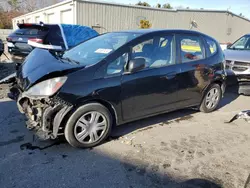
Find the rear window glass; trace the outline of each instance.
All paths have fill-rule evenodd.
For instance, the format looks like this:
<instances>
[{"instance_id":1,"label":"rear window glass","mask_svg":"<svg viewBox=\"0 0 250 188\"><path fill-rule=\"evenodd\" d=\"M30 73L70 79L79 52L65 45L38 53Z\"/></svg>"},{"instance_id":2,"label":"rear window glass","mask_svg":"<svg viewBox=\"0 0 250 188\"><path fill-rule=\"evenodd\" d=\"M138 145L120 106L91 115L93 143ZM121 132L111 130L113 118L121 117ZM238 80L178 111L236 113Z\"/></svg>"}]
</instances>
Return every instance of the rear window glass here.
<instances>
[{"instance_id":1,"label":"rear window glass","mask_svg":"<svg viewBox=\"0 0 250 188\"><path fill-rule=\"evenodd\" d=\"M44 30L44 31L34 28L24 28L20 29L17 29L15 32L16 35L41 35L46 33L47 31Z\"/></svg>"}]
</instances>

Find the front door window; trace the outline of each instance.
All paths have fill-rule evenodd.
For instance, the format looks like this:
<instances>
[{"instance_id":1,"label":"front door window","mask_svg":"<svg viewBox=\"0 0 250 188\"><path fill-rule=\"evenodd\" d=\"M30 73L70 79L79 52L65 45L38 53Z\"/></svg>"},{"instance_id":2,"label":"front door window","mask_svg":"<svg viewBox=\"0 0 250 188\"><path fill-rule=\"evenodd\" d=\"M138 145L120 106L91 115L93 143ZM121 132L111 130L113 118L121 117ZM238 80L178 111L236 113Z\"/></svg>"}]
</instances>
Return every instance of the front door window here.
<instances>
[{"instance_id":1,"label":"front door window","mask_svg":"<svg viewBox=\"0 0 250 188\"><path fill-rule=\"evenodd\" d=\"M132 53L131 58L133 59L140 58L144 58L146 62L146 64L145 69L162 67L167 66L174 64L173 42L173 36L169 35L170 36L155 37L151 39L142 42L136 45L132 48Z\"/></svg>"}]
</instances>

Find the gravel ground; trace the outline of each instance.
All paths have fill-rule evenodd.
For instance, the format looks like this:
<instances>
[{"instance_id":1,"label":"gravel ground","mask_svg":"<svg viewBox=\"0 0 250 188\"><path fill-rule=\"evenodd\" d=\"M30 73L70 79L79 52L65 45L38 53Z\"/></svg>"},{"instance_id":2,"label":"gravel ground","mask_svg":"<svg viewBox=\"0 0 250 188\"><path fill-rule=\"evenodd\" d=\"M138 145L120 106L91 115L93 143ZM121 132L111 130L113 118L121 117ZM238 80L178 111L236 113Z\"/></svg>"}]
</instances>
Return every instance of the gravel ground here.
<instances>
[{"instance_id":1,"label":"gravel ground","mask_svg":"<svg viewBox=\"0 0 250 188\"><path fill-rule=\"evenodd\" d=\"M15 72L15 63L0 63L0 80L6 77ZM0 85L0 99L2 99L8 96L7 95L7 94L9 90L8 85Z\"/></svg>"},{"instance_id":2,"label":"gravel ground","mask_svg":"<svg viewBox=\"0 0 250 188\"><path fill-rule=\"evenodd\" d=\"M250 125L242 120L238 120L231 124L224 123L239 111L249 109L250 98L245 96L238 96L232 93L227 93L220 107L216 112L205 114L191 110L183 110L131 123L114 128L112 135L106 143L95 148L83 150L73 148L63 141L52 142L48 141L44 142L34 139L33 134L25 128L25 117L18 112L15 102L5 99L0 100L0 182L1 188L19 187L23 188L42 187L89 187L93 188L98 187L130 188L151 187L177 188L181 187L190 188L217 188L221 187L230 188L247 188L246 184L250 171Z\"/></svg>"}]
</instances>

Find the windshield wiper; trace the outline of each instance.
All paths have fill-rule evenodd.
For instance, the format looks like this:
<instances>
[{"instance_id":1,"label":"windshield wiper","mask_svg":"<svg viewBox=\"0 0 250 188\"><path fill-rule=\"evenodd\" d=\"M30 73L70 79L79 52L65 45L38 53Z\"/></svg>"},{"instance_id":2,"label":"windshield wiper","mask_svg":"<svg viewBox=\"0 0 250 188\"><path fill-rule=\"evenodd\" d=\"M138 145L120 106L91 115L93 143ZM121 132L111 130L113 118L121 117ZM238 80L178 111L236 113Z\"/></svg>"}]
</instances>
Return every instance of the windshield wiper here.
<instances>
[{"instance_id":1,"label":"windshield wiper","mask_svg":"<svg viewBox=\"0 0 250 188\"><path fill-rule=\"evenodd\" d=\"M77 61L69 58L70 57L60 57L61 60L65 60L72 63L79 65L80 65L80 62Z\"/></svg>"}]
</instances>

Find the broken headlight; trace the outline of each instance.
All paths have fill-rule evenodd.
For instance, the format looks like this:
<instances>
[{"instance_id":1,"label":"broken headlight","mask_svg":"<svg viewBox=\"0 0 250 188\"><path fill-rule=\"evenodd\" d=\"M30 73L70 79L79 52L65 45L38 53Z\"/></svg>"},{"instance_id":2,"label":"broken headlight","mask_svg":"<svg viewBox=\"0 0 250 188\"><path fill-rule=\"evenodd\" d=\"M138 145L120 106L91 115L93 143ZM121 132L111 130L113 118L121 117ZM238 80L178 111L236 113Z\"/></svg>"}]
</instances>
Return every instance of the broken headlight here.
<instances>
[{"instance_id":1,"label":"broken headlight","mask_svg":"<svg viewBox=\"0 0 250 188\"><path fill-rule=\"evenodd\" d=\"M54 95L63 85L66 82L67 78L68 77L56 77L58 78L54 78L47 80L43 81L37 84L32 87L26 92L25 91L25 95L32 97L48 97Z\"/></svg>"}]
</instances>

